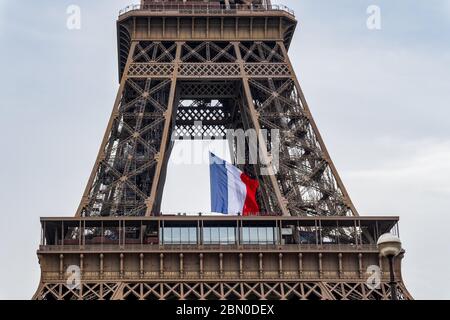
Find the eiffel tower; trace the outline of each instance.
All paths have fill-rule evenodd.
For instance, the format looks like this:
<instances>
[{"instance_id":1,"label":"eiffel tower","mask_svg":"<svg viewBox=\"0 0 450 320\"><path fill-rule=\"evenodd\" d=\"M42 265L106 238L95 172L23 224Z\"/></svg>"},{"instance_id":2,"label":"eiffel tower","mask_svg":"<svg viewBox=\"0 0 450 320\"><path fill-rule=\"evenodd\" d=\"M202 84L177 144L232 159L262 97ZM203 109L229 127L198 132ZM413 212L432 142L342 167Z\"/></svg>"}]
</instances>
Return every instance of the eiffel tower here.
<instances>
[{"instance_id":1,"label":"eiffel tower","mask_svg":"<svg viewBox=\"0 0 450 320\"><path fill-rule=\"evenodd\" d=\"M41 242L37 252L41 269L41 280L33 299L84 300L98 299L157 300L265 299L270 300L308 299L314 300L391 299L393 289L400 299L412 299L402 280L401 269L402 252L395 260L395 289L389 284L388 260L379 254L376 243L379 236L389 232L398 234L398 217L363 217L358 214L331 159L309 109L288 55L288 51L297 23L294 12L282 5L272 5L270 0L153 1L144 0L138 5L131 5L121 11L117 22L119 74L120 86L98 155L75 217L41 218ZM161 203L171 150L176 139L228 139L233 159L237 159L237 142L227 136L230 130L278 132L280 142L277 147L268 139L260 141L261 155L270 165L244 164L239 167L260 182L257 198L261 211L258 216L163 215ZM367 285L373 267L379 268L379 285ZM277 170L272 169L275 152L279 153Z\"/></svg>"}]
</instances>

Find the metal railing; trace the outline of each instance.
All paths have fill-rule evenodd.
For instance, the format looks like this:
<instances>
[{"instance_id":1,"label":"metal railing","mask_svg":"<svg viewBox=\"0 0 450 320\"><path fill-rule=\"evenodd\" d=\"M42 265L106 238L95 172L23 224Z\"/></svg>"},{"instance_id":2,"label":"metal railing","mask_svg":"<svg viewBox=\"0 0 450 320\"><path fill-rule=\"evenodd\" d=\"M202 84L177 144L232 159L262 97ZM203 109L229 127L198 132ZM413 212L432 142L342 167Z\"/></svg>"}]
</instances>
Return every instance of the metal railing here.
<instances>
[{"instance_id":1,"label":"metal railing","mask_svg":"<svg viewBox=\"0 0 450 320\"><path fill-rule=\"evenodd\" d=\"M192 271L147 271L142 273L138 270L128 271L121 273L117 271L99 272L101 271L91 271L83 272L81 276L82 281L102 279L112 280L117 279L137 280L138 279L153 279L157 280L166 279L188 280L193 279L234 279L238 278L245 279L293 279L297 280L306 279L359 279L357 278L366 279L370 274L364 272L362 274L358 271L352 271L348 270L340 272L336 271L324 271L320 273L318 270L313 270L307 269L301 271L297 269L289 269L281 271L275 270L265 271L267 270L260 271L256 270L250 271L234 269L221 272L217 270L206 270L202 272L200 270ZM68 275L64 273L62 274L52 271L43 271L41 277L45 280L66 280ZM384 271L381 275L381 281L389 281L389 273Z\"/></svg>"},{"instance_id":2,"label":"metal railing","mask_svg":"<svg viewBox=\"0 0 450 320\"><path fill-rule=\"evenodd\" d=\"M130 5L119 11L119 16L132 11L166 12L172 12L186 14L235 14L239 12L259 12L282 11L294 16L296 15L293 10L283 5L232 5L228 6L217 4L195 4L181 3L177 4L171 3L158 3L154 4L141 5L143 4Z\"/></svg>"},{"instance_id":3,"label":"metal railing","mask_svg":"<svg viewBox=\"0 0 450 320\"><path fill-rule=\"evenodd\" d=\"M250 245L242 244L238 245L234 244L226 245L181 245L137 244L115 244L87 244L83 245L41 245L39 250L43 252L69 251L83 251L87 252L98 251L108 252L127 251L142 251L157 252L161 251L172 252L179 252L202 251L206 252L231 251L241 251L239 250L252 251L312 251L312 252L319 251L346 252L365 251L374 252L378 250L376 244L364 244L360 245L346 244L296 244L274 245Z\"/></svg>"}]
</instances>

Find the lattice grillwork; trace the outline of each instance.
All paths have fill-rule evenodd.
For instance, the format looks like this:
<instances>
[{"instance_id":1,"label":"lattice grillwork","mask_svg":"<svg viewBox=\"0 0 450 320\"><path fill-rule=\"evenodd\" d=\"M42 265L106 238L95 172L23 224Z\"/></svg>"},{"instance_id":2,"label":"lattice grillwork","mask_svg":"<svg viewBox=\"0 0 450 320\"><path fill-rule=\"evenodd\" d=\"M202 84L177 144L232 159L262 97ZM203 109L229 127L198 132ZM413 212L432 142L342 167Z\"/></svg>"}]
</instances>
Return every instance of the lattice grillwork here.
<instances>
[{"instance_id":1,"label":"lattice grillwork","mask_svg":"<svg viewBox=\"0 0 450 320\"><path fill-rule=\"evenodd\" d=\"M180 83L180 95L181 99L187 99L210 98L215 98L215 99L236 97L236 85L232 82L215 82L184 82Z\"/></svg>"},{"instance_id":2,"label":"lattice grillwork","mask_svg":"<svg viewBox=\"0 0 450 320\"><path fill-rule=\"evenodd\" d=\"M149 62L171 62L174 60L176 51L176 43L172 42L151 42L145 41L137 44L135 52L133 57L133 61L138 63Z\"/></svg>"},{"instance_id":3,"label":"lattice grillwork","mask_svg":"<svg viewBox=\"0 0 450 320\"><path fill-rule=\"evenodd\" d=\"M181 60L202 62L186 62L179 64L178 76L182 78L225 78L240 79L241 71L248 74L252 97L258 115L259 125L263 128L280 130L282 144L279 169L277 176L278 186L274 186L263 178L261 184L265 189L257 197L264 202L264 207L274 211L281 210L278 204L281 200L273 195L279 186L291 214L312 215L351 215L349 200L345 197L311 124L311 119L301 102L290 68L282 55L281 44L273 42L250 42L238 44L240 54L245 62L243 70L232 52L233 46L225 43L186 43L182 45ZM136 50L135 59L144 59L147 63L131 63L126 92L120 107L120 112L114 120L110 141L105 150L106 158L102 163L93 184L101 186L91 188L89 203L93 214L108 212L135 212L142 209L142 200L147 195L150 178L140 179L142 165L152 176L153 164L149 162L154 158L159 149L164 119L163 113L167 110L168 88L169 80L159 80L151 85L151 93L143 88L144 78L155 77L160 79L173 76L175 63L160 62L174 58L173 43L155 43L141 43ZM173 129L175 134L193 137L224 137L226 128L252 128L245 94L237 92L235 83L229 82L189 82L185 79L178 91L178 97L189 97L193 100L202 99L240 96L245 102L240 104L240 110L231 114L229 110L215 111L197 107L191 109L179 108L176 125ZM203 121L204 129L192 127L195 121ZM148 157L145 163L137 159L144 156ZM227 62L216 63L212 61L222 61L227 56ZM272 146L268 143L269 153ZM118 211L117 205L123 207Z\"/></svg>"},{"instance_id":4,"label":"lattice grillwork","mask_svg":"<svg viewBox=\"0 0 450 320\"><path fill-rule=\"evenodd\" d=\"M315 126L288 61L283 42L267 41L242 42L236 45L225 39L221 41L138 41L130 36L125 43L118 48L122 51L130 50L127 64L122 58L120 69L124 72L120 102L115 108L101 151L78 212L85 216L143 215L160 206L164 177L164 166L168 158L163 147L170 141L163 141L163 132L183 138L225 138L227 128L251 129L258 125L265 129L279 129L281 133L280 166L275 183L266 176L259 176L259 167L243 166L243 170L259 178L260 182L257 198L263 212L281 214L281 205L285 202L292 215L351 215L350 200L343 190ZM384 282L379 289L368 289L362 281L361 270L344 281L337 270L322 272L318 268L307 273L268 271L262 274L255 270L225 271L184 271L138 272L132 269L101 273L99 279L95 273L86 272L80 291L66 288L60 273L51 271L36 293L35 299L229 299L390 299L389 286ZM397 287L400 299L411 298L401 282ZM177 99L192 99L192 105L177 105ZM166 113L171 106L177 115L175 123ZM287 38L291 38L294 26L283 32ZM270 274L274 276L268 282L259 277ZM178 75L176 88L169 78ZM184 277L181 282L173 280L175 275ZM210 99L216 99L221 103L213 106ZM282 200L276 195L279 187L282 194ZM272 145L268 143L268 152L272 152ZM129 33L121 26L120 33ZM195 125L195 121L202 121L202 126ZM247 95L249 81L251 97ZM150 197L151 190L157 194Z\"/></svg>"},{"instance_id":5,"label":"lattice grillwork","mask_svg":"<svg viewBox=\"0 0 450 320\"><path fill-rule=\"evenodd\" d=\"M229 120L230 115L226 113L225 109L218 107L210 107L188 108L180 107L177 112L177 123L190 123L194 124L195 121L200 121L204 124L226 124Z\"/></svg>"},{"instance_id":6,"label":"lattice grillwork","mask_svg":"<svg viewBox=\"0 0 450 320\"><path fill-rule=\"evenodd\" d=\"M197 62L206 63L208 62L219 63L236 62L236 55L234 51L234 47L232 43L228 42L212 42L206 41L204 42L187 42L182 45L182 55L181 60L184 62Z\"/></svg>"},{"instance_id":7,"label":"lattice grillwork","mask_svg":"<svg viewBox=\"0 0 450 320\"><path fill-rule=\"evenodd\" d=\"M239 46L243 60L250 63L253 62L262 62L277 63L284 62L285 60L279 43L275 42L241 42Z\"/></svg>"},{"instance_id":8,"label":"lattice grillwork","mask_svg":"<svg viewBox=\"0 0 450 320\"><path fill-rule=\"evenodd\" d=\"M222 125L205 125L197 127L189 125L181 125L177 124L175 127L174 139L184 140L195 139L226 139L226 127Z\"/></svg>"},{"instance_id":9,"label":"lattice grillwork","mask_svg":"<svg viewBox=\"0 0 450 320\"><path fill-rule=\"evenodd\" d=\"M222 299L229 300L390 300L389 285L383 282L379 289L369 289L364 283L356 282L314 282L296 281L266 282L155 282L134 282L128 281L115 283L107 282L94 282L83 283L81 290L77 289L71 290L61 283L47 283L39 288L34 298L40 300L101 300L105 299L120 300L128 300L132 299L147 300L218 300ZM401 300L410 300L410 296L403 286L397 286L398 295Z\"/></svg>"},{"instance_id":10,"label":"lattice grillwork","mask_svg":"<svg viewBox=\"0 0 450 320\"><path fill-rule=\"evenodd\" d=\"M244 68L247 75L252 76L285 77L291 77L291 73L287 64L274 64L248 63L250 64L245 64Z\"/></svg>"},{"instance_id":11,"label":"lattice grillwork","mask_svg":"<svg viewBox=\"0 0 450 320\"><path fill-rule=\"evenodd\" d=\"M281 141L279 170L277 178L291 214L310 215L351 215L352 213L347 203L317 139L316 134L311 125L310 120L298 96L294 81L290 79L270 78L266 80L249 80L260 122L263 128L280 130Z\"/></svg>"},{"instance_id":12,"label":"lattice grillwork","mask_svg":"<svg viewBox=\"0 0 450 320\"><path fill-rule=\"evenodd\" d=\"M87 201L82 209L81 214L85 216L143 215L146 211L146 204L151 188L156 165L156 157L160 148L162 136L162 131L165 119L164 114L167 108L170 80L153 80L149 78L144 80L134 80L128 79L118 112L113 120L107 143L104 150L104 157L100 161L96 170L94 178L90 187Z\"/></svg>"},{"instance_id":13,"label":"lattice grillwork","mask_svg":"<svg viewBox=\"0 0 450 320\"><path fill-rule=\"evenodd\" d=\"M130 66L128 76L133 77L169 77L173 74L174 70L174 65L166 63L162 64L163 63L154 63L150 64L146 63L135 63Z\"/></svg>"},{"instance_id":14,"label":"lattice grillwork","mask_svg":"<svg viewBox=\"0 0 450 320\"><path fill-rule=\"evenodd\" d=\"M199 77L236 77L240 75L240 69L238 64L211 64L189 63L185 63L180 66L180 70L179 72L180 76Z\"/></svg>"},{"instance_id":15,"label":"lattice grillwork","mask_svg":"<svg viewBox=\"0 0 450 320\"><path fill-rule=\"evenodd\" d=\"M196 138L209 139L224 139L226 136L226 130L231 124L231 115L229 110L223 106L222 102L218 100L207 100L199 99L197 100L182 100L178 109L177 114L174 138L181 139L192 139Z\"/></svg>"}]
</instances>

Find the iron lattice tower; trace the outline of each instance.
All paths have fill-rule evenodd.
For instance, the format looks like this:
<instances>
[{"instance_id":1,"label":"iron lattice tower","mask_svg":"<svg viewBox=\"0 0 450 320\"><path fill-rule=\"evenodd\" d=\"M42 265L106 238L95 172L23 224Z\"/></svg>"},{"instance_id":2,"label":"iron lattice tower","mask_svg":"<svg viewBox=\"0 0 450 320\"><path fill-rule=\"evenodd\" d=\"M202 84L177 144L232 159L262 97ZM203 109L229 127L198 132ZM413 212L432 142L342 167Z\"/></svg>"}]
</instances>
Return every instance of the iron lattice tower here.
<instances>
[{"instance_id":1,"label":"iron lattice tower","mask_svg":"<svg viewBox=\"0 0 450 320\"><path fill-rule=\"evenodd\" d=\"M41 246L38 251L41 267L41 281L34 299L385 299L390 297L385 270L388 263L378 255L375 241L381 233L397 230L398 217L364 218L359 216L335 168L308 107L288 56L288 50L297 22L292 11L283 6L271 5L269 0L181 1L143 1L140 5L130 6L121 12L117 23L120 87L99 153L75 217L71 218L43 218ZM280 130L279 171L264 176L259 165L246 165L241 168L260 181L258 201L264 213L263 217L205 217L161 216L161 202L168 162L174 139L227 139L227 129ZM376 288L366 287L366 268L370 265L381 266L381 284ZM66 285L65 273L69 265L80 266L81 285L74 289ZM397 293L404 298L411 298L401 281L400 258L396 260ZM271 158L273 145L267 141L262 147L264 157ZM230 144L232 154L236 155L236 143ZM221 239L224 231L227 240Z\"/></svg>"}]
</instances>

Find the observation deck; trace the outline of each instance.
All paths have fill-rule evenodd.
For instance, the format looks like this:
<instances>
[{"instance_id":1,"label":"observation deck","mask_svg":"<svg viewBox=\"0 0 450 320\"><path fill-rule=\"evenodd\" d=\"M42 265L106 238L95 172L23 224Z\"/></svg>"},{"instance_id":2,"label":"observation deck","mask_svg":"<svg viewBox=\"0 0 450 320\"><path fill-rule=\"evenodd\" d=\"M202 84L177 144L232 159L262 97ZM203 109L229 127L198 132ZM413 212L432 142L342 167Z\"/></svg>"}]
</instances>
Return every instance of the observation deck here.
<instances>
[{"instance_id":1,"label":"observation deck","mask_svg":"<svg viewBox=\"0 0 450 320\"><path fill-rule=\"evenodd\" d=\"M283 12L288 14L295 18L295 12L291 9L284 5L235 5L229 6L211 3L172 3L170 2L166 3L141 4L130 5L118 11L121 19L124 15L130 12L145 14L158 15L165 14L169 15L178 14L190 14L201 15L205 14L212 15L249 14L255 15L254 14L278 12Z\"/></svg>"},{"instance_id":2,"label":"observation deck","mask_svg":"<svg viewBox=\"0 0 450 320\"><path fill-rule=\"evenodd\" d=\"M288 217L274 216L257 217L187 216L134 217L41 218L41 242L38 253L41 262L43 281L63 279L67 265L73 264L81 266L83 280L96 279L171 279L175 280L198 279L295 279L312 280L360 278L363 283L367 277L366 268L370 265L380 265L382 270L387 270L387 261L379 257L376 241L380 235L387 232L398 233L398 217ZM400 265L401 259L397 259L396 274L401 280Z\"/></svg>"}]
</instances>

